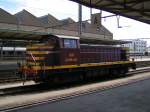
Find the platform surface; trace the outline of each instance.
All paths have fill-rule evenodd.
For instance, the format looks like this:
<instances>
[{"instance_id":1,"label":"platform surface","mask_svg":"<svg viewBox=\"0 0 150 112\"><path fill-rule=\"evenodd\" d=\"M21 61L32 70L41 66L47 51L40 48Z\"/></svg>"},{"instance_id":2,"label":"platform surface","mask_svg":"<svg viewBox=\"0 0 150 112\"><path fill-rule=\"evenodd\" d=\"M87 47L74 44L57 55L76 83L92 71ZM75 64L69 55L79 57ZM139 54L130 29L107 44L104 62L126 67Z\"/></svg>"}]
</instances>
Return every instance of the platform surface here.
<instances>
[{"instance_id":1,"label":"platform surface","mask_svg":"<svg viewBox=\"0 0 150 112\"><path fill-rule=\"evenodd\" d=\"M147 80L141 81L139 81L139 82L124 86L122 86L115 88L103 91L101 91L91 94L81 96L66 100L63 100L58 102L48 103L36 106L30 107L31 108L21 109L14 112L150 112L150 105L149 107L150 101L150 79Z\"/></svg>"}]
</instances>

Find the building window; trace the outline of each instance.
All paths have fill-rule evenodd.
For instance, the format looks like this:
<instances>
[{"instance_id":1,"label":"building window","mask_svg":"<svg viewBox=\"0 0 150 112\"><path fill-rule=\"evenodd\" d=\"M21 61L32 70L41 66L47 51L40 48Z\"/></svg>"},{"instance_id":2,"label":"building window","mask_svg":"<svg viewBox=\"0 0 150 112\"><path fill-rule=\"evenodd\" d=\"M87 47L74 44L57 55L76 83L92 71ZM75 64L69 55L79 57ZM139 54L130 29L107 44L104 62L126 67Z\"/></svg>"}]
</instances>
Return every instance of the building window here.
<instances>
[{"instance_id":1,"label":"building window","mask_svg":"<svg viewBox=\"0 0 150 112\"><path fill-rule=\"evenodd\" d=\"M86 29L84 28L86 28L86 24L84 23L82 23L82 28Z\"/></svg>"},{"instance_id":2,"label":"building window","mask_svg":"<svg viewBox=\"0 0 150 112\"><path fill-rule=\"evenodd\" d=\"M68 20L63 20L63 25L65 25L69 24Z\"/></svg>"}]
</instances>

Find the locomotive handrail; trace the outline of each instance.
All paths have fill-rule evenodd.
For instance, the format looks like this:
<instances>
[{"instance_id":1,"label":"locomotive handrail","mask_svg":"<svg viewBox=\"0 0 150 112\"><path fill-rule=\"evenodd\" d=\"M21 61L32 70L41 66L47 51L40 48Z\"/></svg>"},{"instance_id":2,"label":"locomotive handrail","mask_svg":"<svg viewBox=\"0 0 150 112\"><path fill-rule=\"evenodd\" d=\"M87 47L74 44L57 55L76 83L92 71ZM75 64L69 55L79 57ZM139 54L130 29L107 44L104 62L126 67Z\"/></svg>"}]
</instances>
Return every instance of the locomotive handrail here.
<instances>
[{"instance_id":1,"label":"locomotive handrail","mask_svg":"<svg viewBox=\"0 0 150 112\"><path fill-rule=\"evenodd\" d=\"M31 52L30 55L32 59L35 64L36 67L37 64L36 60L33 54ZM36 70L36 72L37 72L37 71Z\"/></svg>"},{"instance_id":2,"label":"locomotive handrail","mask_svg":"<svg viewBox=\"0 0 150 112\"><path fill-rule=\"evenodd\" d=\"M35 63L36 66L36 62L35 58L31 52L30 53L32 59Z\"/></svg>"}]
</instances>

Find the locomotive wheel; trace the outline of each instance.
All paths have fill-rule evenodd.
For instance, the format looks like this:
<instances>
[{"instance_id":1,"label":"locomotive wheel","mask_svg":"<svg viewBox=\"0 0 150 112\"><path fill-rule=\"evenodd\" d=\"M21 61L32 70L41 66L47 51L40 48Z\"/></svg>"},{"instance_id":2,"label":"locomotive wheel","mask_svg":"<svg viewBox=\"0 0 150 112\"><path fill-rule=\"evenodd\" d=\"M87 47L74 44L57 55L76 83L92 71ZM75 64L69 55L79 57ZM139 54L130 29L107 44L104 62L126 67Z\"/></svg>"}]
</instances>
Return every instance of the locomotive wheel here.
<instances>
[{"instance_id":1,"label":"locomotive wheel","mask_svg":"<svg viewBox=\"0 0 150 112\"><path fill-rule=\"evenodd\" d=\"M120 70L119 76L123 77L121 76L126 76L127 71L128 73L128 68L127 67L124 67L120 68Z\"/></svg>"}]
</instances>

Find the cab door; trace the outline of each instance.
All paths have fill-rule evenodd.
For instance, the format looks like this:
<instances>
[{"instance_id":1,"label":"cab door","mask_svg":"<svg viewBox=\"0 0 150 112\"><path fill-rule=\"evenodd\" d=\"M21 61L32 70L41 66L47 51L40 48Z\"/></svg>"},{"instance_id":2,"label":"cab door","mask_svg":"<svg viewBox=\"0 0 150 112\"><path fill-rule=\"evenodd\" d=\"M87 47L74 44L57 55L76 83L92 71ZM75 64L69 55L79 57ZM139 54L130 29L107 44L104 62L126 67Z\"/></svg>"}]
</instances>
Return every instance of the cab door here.
<instances>
[{"instance_id":1,"label":"cab door","mask_svg":"<svg viewBox=\"0 0 150 112\"><path fill-rule=\"evenodd\" d=\"M80 60L79 59L80 55L79 46L79 40L77 39L63 38L62 41L63 45L61 49L60 50L60 64L63 65L74 65L79 64Z\"/></svg>"}]
</instances>

